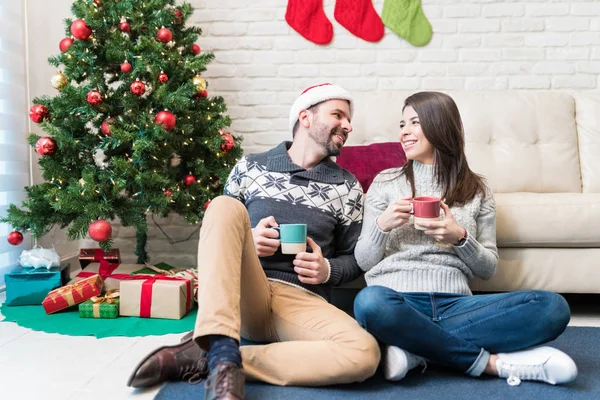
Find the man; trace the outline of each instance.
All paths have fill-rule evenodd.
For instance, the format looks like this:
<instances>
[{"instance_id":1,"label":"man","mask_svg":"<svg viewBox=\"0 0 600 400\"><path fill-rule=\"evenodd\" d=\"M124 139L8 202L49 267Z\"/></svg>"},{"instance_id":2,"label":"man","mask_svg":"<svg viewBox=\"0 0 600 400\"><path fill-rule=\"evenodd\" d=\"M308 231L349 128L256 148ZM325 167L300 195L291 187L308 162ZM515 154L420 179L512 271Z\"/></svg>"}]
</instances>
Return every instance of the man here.
<instances>
[{"instance_id":1,"label":"man","mask_svg":"<svg viewBox=\"0 0 600 400\"><path fill-rule=\"evenodd\" d=\"M362 223L362 188L354 176L334 163L329 157L339 154L351 130L352 100L348 92L335 85L323 84L308 88L295 100L290 113L290 127L294 142L285 142L265 153L243 157L234 167L225 186L225 195L213 200L204 218L199 241L198 315L193 336L184 337L182 344L160 348L143 360L130 378L129 385L136 387L149 386L168 379L198 380L206 375L206 350L208 362L205 399L243 399L244 377L279 385L296 385L315 386L363 381L374 374L381 356L377 342L349 316L328 302L331 287L355 279L361 273L353 254ZM284 223L307 223L309 251L290 256L281 253L278 230L272 228ZM270 344L239 346L240 336L255 342Z\"/></svg>"}]
</instances>

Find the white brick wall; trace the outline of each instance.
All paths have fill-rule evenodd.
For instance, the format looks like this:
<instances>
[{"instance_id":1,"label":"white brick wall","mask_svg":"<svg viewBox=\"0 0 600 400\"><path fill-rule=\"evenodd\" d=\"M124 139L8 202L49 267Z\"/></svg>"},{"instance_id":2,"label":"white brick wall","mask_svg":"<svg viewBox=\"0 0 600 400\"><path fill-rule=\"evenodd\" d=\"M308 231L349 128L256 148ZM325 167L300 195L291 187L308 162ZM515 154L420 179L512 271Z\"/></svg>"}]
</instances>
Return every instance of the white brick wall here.
<instances>
[{"instance_id":1,"label":"white brick wall","mask_svg":"<svg viewBox=\"0 0 600 400\"><path fill-rule=\"evenodd\" d=\"M203 49L213 51L217 57L206 73L211 94L222 94L227 100L235 132L245 137L245 152L263 151L285 138L289 138L285 121L289 105L301 90L316 82L331 81L344 86L358 96L362 92L384 90L496 90L519 89L546 90L598 90L600 66L600 3L592 1L557 1L422 0L424 11L433 26L434 34L431 44L422 48L413 47L386 27L385 37L378 43L369 43L355 37L335 20L333 14L335 0L324 0L325 12L334 26L334 40L329 46L318 46L304 39L285 22L286 0L243 1L191 0L197 10L193 22L202 28L204 33L199 42ZM384 0L373 0L376 10L381 13Z\"/></svg>"},{"instance_id":2,"label":"white brick wall","mask_svg":"<svg viewBox=\"0 0 600 400\"><path fill-rule=\"evenodd\" d=\"M355 37L333 18L334 0L324 0L325 12L334 26L334 40L329 46L318 46L306 40L288 26L284 18L287 2L283 0L189 0L196 9L191 22L204 30L198 42L203 50L215 52L216 59L204 74L208 81L210 95L224 95L233 121L232 131L245 137L244 148L246 152L262 151L291 136L287 131L287 117L290 104L300 91L312 84L327 81L342 85L358 96L363 92L394 90L531 90L591 91L599 89L600 55L600 2L588 0L531 0L527 1L477 0L422 0L424 11L432 24L434 35L430 44L422 48L413 47L386 27L385 37L378 43L369 43ZM151 235L148 248L153 259L194 265L197 238L171 247L150 221ZM160 222L178 239L186 237L194 230L176 217ZM118 226L115 230L117 246L121 248L126 260L132 246L131 234ZM61 15L49 25L57 25L57 37L64 35L60 21L66 15ZM385 0L373 0L376 9L380 14ZM72 0L56 0L67 7ZM48 56L56 51L53 46Z\"/></svg>"}]
</instances>

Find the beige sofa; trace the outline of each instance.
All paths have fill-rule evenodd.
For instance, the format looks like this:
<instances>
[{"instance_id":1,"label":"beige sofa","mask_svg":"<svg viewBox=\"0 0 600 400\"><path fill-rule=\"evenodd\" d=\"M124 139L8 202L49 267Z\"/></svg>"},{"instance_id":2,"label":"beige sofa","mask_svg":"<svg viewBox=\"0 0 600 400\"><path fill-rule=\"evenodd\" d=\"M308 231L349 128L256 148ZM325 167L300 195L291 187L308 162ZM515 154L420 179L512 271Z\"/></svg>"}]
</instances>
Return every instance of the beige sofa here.
<instances>
[{"instance_id":1,"label":"beige sofa","mask_svg":"<svg viewBox=\"0 0 600 400\"><path fill-rule=\"evenodd\" d=\"M498 92L448 92L457 102L465 127L468 160L473 171L486 175L494 191L497 204L497 239L500 257L497 274L488 281L474 279L470 284L474 291L505 291L523 289L542 289L565 293L600 293L600 95L591 93L569 94L553 92L502 91ZM382 92L357 95L353 125L354 129L347 144L355 145L398 140L401 109L408 92Z\"/></svg>"}]
</instances>

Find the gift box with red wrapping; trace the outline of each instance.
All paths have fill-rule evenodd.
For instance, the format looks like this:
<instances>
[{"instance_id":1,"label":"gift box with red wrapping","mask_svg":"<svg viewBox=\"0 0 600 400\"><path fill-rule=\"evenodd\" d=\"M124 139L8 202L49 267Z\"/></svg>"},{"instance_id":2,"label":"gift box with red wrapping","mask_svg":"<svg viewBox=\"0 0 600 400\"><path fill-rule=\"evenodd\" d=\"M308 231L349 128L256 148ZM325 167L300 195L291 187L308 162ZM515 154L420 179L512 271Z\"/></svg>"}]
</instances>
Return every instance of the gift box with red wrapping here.
<instances>
[{"instance_id":1,"label":"gift box with red wrapping","mask_svg":"<svg viewBox=\"0 0 600 400\"><path fill-rule=\"evenodd\" d=\"M61 287L50 292L43 301L42 304L47 314L51 314L83 302L95 296L99 296L102 290L103 284L102 278L97 274L87 278L83 279L77 282Z\"/></svg>"},{"instance_id":2,"label":"gift box with red wrapping","mask_svg":"<svg viewBox=\"0 0 600 400\"><path fill-rule=\"evenodd\" d=\"M145 266L141 264L123 264L113 263L103 260L98 263L91 263L85 270L78 273L68 284L71 284L99 273L104 282L104 289L107 291L119 289L121 280L128 278L132 273L139 270Z\"/></svg>"},{"instance_id":3,"label":"gift box with red wrapping","mask_svg":"<svg viewBox=\"0 0 600 400\"><path fill-rule=\"evenodd\" d=\"M112 249L106 252L101 249L80 249L80 252L78 258L82 269L86 268L90 263L97 262L104 260L108 261L112 263L120 263L120 253L119 249Z\"/></svg>"}]
</instances>

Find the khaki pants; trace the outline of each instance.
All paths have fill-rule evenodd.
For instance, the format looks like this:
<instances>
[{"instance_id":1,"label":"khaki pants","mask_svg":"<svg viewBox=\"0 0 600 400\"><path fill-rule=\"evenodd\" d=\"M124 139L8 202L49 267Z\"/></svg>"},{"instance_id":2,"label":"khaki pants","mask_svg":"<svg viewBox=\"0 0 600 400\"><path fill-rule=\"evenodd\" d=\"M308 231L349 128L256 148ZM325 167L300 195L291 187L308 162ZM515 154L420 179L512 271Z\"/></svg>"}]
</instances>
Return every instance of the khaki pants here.
<instances>
[{"instance_id":1,"label":"khaki pants","mask_svg":"<svg viewBox=\"0 0 600 400\"><path fill-rule=\"evenodd\" d=\"M255 250L248 213L241 202L226 196L220 196L212 201L203 223L200 235L198 254L199 265L198 282L198 312L194 334L197 343L206 350L208 346L207 335L225 335L240 341L240 335L253 341L272 343L264 345L242 346L241 351L245 374L251 380L258 380L278 385L294 385L315 386L363 381L375 373L380 359L380 351L376 340L358 325L356 321L345 313L321 298L302 289L284 283L268 281Z\"/></svg>"}]
</instances>

